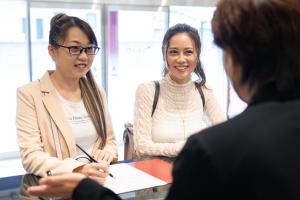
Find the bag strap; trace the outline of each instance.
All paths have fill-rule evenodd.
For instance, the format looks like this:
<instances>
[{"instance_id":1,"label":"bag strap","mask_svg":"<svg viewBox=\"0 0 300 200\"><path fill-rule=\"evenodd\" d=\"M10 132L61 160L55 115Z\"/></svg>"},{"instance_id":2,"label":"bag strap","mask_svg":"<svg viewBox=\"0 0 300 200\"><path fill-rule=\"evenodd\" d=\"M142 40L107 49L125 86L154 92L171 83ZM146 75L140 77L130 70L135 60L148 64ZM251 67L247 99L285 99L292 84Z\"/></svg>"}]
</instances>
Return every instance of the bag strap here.
<instances>
[{"instance_id":1,"label":"bag strap","mask_svg":"<svg viewBox=\"0 0 300 200\"><path fill-rule=\"evenodd\" d=\"M155 111L157 104L159 96L160 90L160 86L159 81L153 81L155 85L155 92L152 108L152 112L151 117L152 117ZM195 86L197 89L201 97L202 100L203 110L205 106L205 99L204 94L201 87L198 87L196 82L194 82Z\"/></svg>"},{"instance_id":2,"label":"bag strap","mask_svg":"<svg viewBox=\"0 0 300 200\"><path fill-rule=\"evenodd\" d=\"M204 94L201 87L198 87L196 82L194 82L195 86L197 89L201 97L202 100L203 110L205 106L205 99Z\"/></svg>"},{"instance_id":3,"label":"bag strap","mask_svg":"<svg viewBox=\"0 0 300 200\"><path fill-rule=\"evenodd\" d=\"M155 111L157 104L159 96L160 90L160 85L158 81L154 81L155 87L155 92L152 108L152 112L151 117L152 117Z\"/></svg>"}]
</instances>

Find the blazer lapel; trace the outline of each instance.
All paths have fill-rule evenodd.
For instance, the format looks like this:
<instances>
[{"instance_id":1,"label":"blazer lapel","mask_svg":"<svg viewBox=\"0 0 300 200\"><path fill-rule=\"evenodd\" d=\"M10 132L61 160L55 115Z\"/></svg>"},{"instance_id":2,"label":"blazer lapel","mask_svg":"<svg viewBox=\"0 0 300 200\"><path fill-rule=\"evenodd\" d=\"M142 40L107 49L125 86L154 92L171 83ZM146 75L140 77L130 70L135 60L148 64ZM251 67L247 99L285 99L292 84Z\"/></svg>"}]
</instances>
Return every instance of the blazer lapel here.
<instances>
[{"instance_id":1,"label":"blazer lapel","mask_svg":"<svg viewBox=\"0 0 300 200\"><path fill-rule=\"evenodd\" d=\"M72 130L66 117L60 102L59 101L54 87L51 81L49 74L52 71L49 71L40 79L42 96L42 100L51 117L56 125L59 131L62 135L67 145L70 156L70 157L74 157L76 153L75 139L73 135ZM63 146L62 149L63 151Z\"/></svg>"}]
</instances>

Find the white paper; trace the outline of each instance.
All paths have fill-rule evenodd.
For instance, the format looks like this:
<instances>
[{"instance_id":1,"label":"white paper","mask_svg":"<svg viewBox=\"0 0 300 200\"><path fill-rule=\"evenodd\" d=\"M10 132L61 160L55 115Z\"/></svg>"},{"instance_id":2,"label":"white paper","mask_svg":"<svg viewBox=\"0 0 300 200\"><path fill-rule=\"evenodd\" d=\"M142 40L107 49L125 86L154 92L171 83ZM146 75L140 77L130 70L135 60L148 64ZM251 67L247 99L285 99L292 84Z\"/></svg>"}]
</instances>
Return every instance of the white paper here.
<instances>
[{"instance_id":1,"label":"white paper","mask_svg":"<svg viewBox=\"0 0 300 200\"><path fill-rule=\"evenodd\" d=\"M113 178L109 176L106 179L104 186L110 189L116 193L118 194L142 189L149 188L157 186L165 185L168 183L155 177L136 168L125 163L119 163L121 164L117 164L111 165L109 169L110 173L115 177Z\"/></svg>"}]
</instances>

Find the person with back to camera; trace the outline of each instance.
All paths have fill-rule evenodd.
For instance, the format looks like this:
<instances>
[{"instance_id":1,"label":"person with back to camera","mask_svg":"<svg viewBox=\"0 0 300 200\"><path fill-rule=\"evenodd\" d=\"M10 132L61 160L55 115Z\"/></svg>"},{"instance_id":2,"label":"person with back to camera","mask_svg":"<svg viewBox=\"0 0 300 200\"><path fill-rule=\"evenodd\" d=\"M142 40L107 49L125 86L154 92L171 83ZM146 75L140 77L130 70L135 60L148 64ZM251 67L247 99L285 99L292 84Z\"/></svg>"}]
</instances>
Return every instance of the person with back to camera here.
<instances>
[{"instance_id":1,"label":"person with back to camera","mask_svg":"<svg viewBox=\"0 0 300 200\"><path fill-rule=\"evenodd\" d=\"M110 162L117 161L117 149L111 121L106 101L105 93L103 87L98 87L92 75L91 68L94 58L99 49L95 34L88 23L78 18L64 14L58 14L51 19L49 38L48 51L57 68L53 71L47 71L42 78L17 89L17 112L16 116L17 130L17 139L20 150L23 165L26 172L41 176L46 176L49 170L53 174L78 172L93 178L102 183L108 174L108 167ZM99 163L90 163L90 159L78 148L81 148L93 157Z\"/></svg>"},{"instance_id":2,"label":"person with back to camera","mask_svg":"<svg viewBox=\"0 0 300 200\"><path fill-rule=\"evenodd\" d=\"M226 119L211 89L206 86L206 77L200 62L200 58L201 44L199 35L196 29L186 24L177 24L168 29L164 36L162 44L162 50L164 61L164 78L158 82L160 89L156 108L153 114L153 104L155 93L154 82L144 83L139 86L136 93L135 112L134 117L133 132L135 151L138 158L156 156L175 157L179 152L190 135L203 129L207 126L203 120L204 113L213 125ZM192 81L192 73L195 73L199 79L197 82Z\"/></svg>"},{"instance_id":3,"label":"person with back to camera","mask_svg":"<svg viewBox=\"0 0 300 200\"><path fill-rule=\"evenodd\" d=\"M212 27L215 43L224 51L224 67L226 72L239 96L248 103L248 107L240 114L226 122L207 129L190 137L174 162L173 175L173 182L166 199L236 199L255 200L276 199L293 200L300 199L300 156L300 127L299 123L300 119L300 6L300 0L219 0L212 22ZM85 199L87 194L92 194L89 199L93 200L100 196L104 199L117 199L118 197L109 190L89 179L73 174L72 177L59 177L51 179L44 179L41 186L31 188L27 191L36 194L47 194L57 191L54 187L47 191L43 188L55 185L59 179L68 180L74 184L64 195L71 196L75 199ZM82 189L91 186L89 191ZM91 187L94 183L98 187Z\"/></svg>"}]
</instances>

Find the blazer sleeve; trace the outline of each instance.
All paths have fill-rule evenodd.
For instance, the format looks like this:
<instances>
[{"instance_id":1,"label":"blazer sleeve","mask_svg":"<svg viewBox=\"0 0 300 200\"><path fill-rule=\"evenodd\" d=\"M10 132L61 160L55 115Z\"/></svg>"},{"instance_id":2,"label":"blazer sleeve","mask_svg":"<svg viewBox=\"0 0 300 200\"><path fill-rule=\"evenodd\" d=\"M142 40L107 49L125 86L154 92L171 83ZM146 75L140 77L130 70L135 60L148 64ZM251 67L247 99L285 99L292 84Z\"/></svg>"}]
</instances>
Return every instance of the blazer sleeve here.
<instances>
[{"instance_id":1,"label":"blazer sleeve","mask_svg":"<svg viewBox=\"0 0 300 200\"><path fill-rule=\"evenodd\" d=\"M188 139L185 145L174 162L173 169L173 182L166 199L168 200L185 199L195 199L199 198L208 199L214 199L213 196L214 194L218 193L218 185L217 174L215 169L211 161L211 156L204 143L201 138L201 134L195 134Z\"/></svg>"},{"instance_id":2,"label":"blazer sleeve","mask_svg":"<svg viewBox=\"0 0 300 200\"><path fill-rule=\"evenodd\" d=\"M72 199L77 200L121 200L121 198L116 194L112 191L107 188L104 187L93 180L88 178L86 178L82 180L75 189L72 195Z\"/></svg>"},{"instance_id":3,"label":"blazer sleeve","mask_svg":"<svg viewBox=\"0 0 300 200\"><path fill-rule=\"evenodd\" d=\"M162 156L173 157L177 155L183 146L184 142L185 141L181 141L176 143L159 143L153 142L152 137L152 119L151 115L153 102L154 98L155 89L153 81L149 83L140 84L136 92L135 103L134 122L133 127L134 147L136 152L138 156Z\"/></svg>"},{"instance_id":4,"label":"blazer sleeve","mask_svg":"<svg viewBox=\"0 0 300 200\"><path fill-rule=\"evenodd\" d=\"M58 159L55 154L53 148L51 149L52 138L51 134L47 134L51 129L46 124L40 127L39 122L46 123L46 118L45 120L39 119L37 113L40 112L44 112L41 106L44 106L39 101L32 93L32 88L22 87L24 88L18 88L17 93L16 123L17 131L17 142L19 146L22 163L24 168L28 173L32 173L39 176L46 176L46 172L51 169L55 173L65 173L72 172L74 168L75 168L84 164L71 158L67 158L63 160Z\"/></svg>"},{"instance_id":5,"label":"blazer sleeve","mask_svg":"<svg viewBox=\"0 0 300 200\"><path fill-rule=\"evenodd\" d=\"M107 139L106 144L104 148L104 150L105 150L111 153L114 157L113 161L116 162L118 159L117 147L116 142L115 136L114 134L112 122L108 107L106 95L104 90L100 85L99 88L100 92L103 102L104 108L106 120L107 128Z\"/></svg>"}]
</instances>

